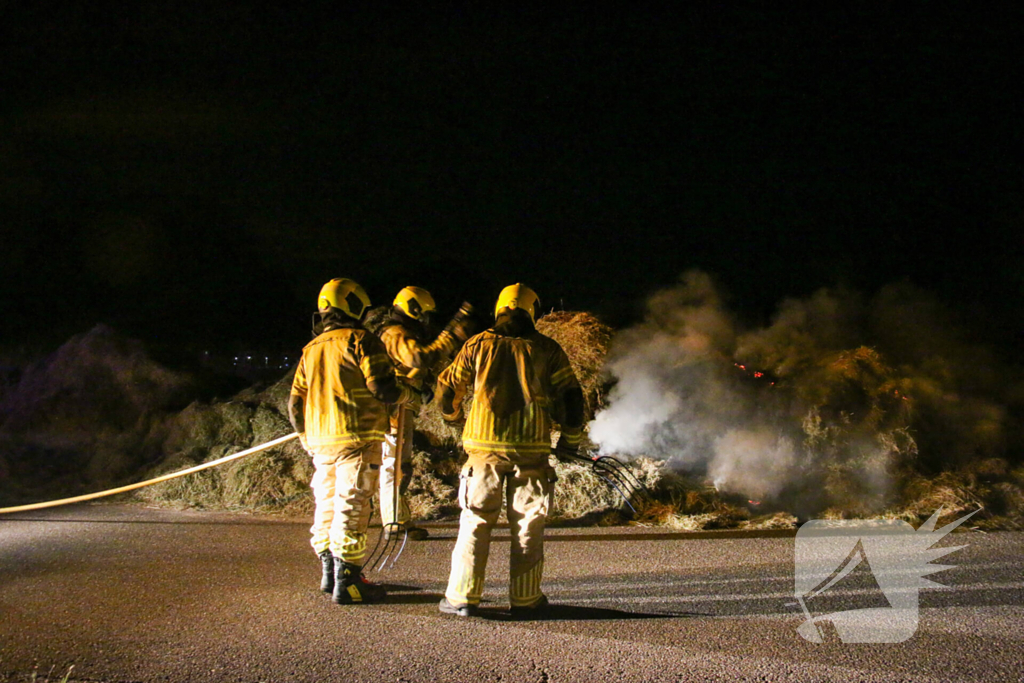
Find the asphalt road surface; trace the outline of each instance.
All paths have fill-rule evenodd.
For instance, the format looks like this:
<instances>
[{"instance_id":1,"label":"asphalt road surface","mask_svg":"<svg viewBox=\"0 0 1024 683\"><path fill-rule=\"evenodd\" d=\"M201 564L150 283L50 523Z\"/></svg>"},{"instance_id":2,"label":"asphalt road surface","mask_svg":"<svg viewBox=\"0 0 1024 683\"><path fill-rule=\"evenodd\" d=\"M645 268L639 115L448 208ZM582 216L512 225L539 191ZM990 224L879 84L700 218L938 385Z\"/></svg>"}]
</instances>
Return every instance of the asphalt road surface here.
<instances>
[{"instance_id":1,"label":"asphalt road surface","mask_svg":"<svg viewBox=\"0 0 1024 683\"><path fill-rule=\"evenodd\" d=\"M955 567L931 577L950 587L922 591L919 627L913 638L898 644L843 644L836 636L814 645L796 634L804 616L794 601L794 534L668 533L642 528L550 529L544 587L555 606L546 618L516 621L507 612L508 531L497 531L490 560L483 616L469 619L439 614L437 605L446 581L456 528L434 526L431 540L410 543L393 571L374 575L391 589L386 605L338 607L319 591L319 562L308 546L307 522L215 513L177 512L118 505L92 505L0 517L0 681L59 680L70 669L71 681L530 681L827 680L1023 680L1024 667L1024 533L956 533L939 545L969 545L940 561ZM868 607L878 598L867 573L837 592L840 609Z\"/></svg>"}]
</instances>

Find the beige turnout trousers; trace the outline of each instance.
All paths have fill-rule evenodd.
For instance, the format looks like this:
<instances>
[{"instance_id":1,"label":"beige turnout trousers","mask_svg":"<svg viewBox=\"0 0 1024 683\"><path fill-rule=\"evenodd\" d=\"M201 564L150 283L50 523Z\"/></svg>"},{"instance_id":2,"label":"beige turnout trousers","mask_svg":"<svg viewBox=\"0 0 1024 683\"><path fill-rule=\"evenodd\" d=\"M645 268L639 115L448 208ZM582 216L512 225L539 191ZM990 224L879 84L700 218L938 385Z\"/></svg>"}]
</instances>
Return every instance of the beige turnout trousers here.
<instances>
[{"instance_id":1,"label":"beige turnout trousers","mask_svg":"<svg viewBox=\"0 0 1024 683\"><path fill-rule=\"evenodd\" d=\"M348 445L321 449L311 449L315 470L311 483L315 500L314 522L311 528L311 544L317 555L329 549L333 555L347 562L361 566L366 553L366 540L371 511L371 498L377 486L381 456L380 441L364 441Z\"/></svg>"},{"instance_id":2,"label":"beige turnout trousers","mask_svg":"<svg viewBox=\"0 0 1024 683\"><path fill-rule=\"evenodd\" d=\"M404 524L410 521L411 516L406 497L402 489L404 474L396 465L396 452L399 439L397 423L405 426L401 441L403 446L401 456L402 468L411 471L412 449L415 413L407 407L396 408L405 412L404 419L400 423L392 418L391 431L386 435L383 445L380 478L379 498L382 524L386 525L394 522ZM396 490L398 490L396 515Z\"/></svg>"},{"instance_id":3,"label":"beige turnout trousers","mask_svg":"<svg viewBox=\"0 0 1024 683\"><path fill-rule=\"evenodd\" d=\"M522 463L509 462L507 454L470 450L460 477L459 499L462 509L459 534L452 556L451 574L445 595L450 603L478 605L482 596L492 530L498 518L504 493L511 535L509 593L512 606L530 607L537 603L542 595L540 586L543 568L543 534L555 477L553 468L548 464L547 455L531 456Z\"/></svg>"}]
</instances>

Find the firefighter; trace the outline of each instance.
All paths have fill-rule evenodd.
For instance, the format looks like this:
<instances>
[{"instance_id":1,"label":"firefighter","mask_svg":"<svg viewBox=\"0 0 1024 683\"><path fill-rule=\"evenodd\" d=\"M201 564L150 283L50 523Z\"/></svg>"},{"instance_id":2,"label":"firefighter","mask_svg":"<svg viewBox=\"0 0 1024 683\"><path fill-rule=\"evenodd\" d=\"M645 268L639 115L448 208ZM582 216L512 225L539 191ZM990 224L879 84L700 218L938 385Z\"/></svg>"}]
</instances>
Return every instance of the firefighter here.
<instances>
[{"instance_id":1,"label":"firefighter","mask_svg":"<svg viewBox=\"0 0 1024 683\"><path fill-rule=\"evenodd\" d=\"M559 424L561 433L554 453L558 456L577 453L583 420L583 395L564 350L553 340L537 331L534 324L539 302L535 293L526 285L516 284L503 289L495 307L495 326L469 339L438 380L443 418L452 423L462 420L462 401L468 387L473 389L472 403L463 428L463 444L468 456L460 475L459 501L462 511L447 590L439 606L441 612L469 616L474 615L482 595L491 533L501 510L504 489L511 539L509 594L512 614L531 614L548 606L540 586L543 568L543 535L555 474L548 461L553 423Z\"/></svg>"},{"instance_id":2,"label":"firefighter","mask_svg":"<svg viewBox=\"0 0 1024 683\"><path fill-rule=\"evenodd\" d=\"M322 561L321 591L332 593L333 602L342 604L379 602L386 595L383 588L366 580L361 571L366 551L366 534L371 510L370 501L377 484L381 459L381 447L388 424L388 404L404 405L416 399L414 389L398 381L392 364L380 339L360 324L371 302L362 287L350 279L336 278L322 286L318 301L318 313L314 315L314 338L303 350L293 382L288 408L290 421L313 460L315 470L311 484L316 500L311 545Z\"/></svg>"},{"instance_id":3,"label":"firefighter","mask_svg":"<svg viewBox=\"0 0 1024 683\"><path fill-rule=\"evenodd\" d=\"M405 287L396 295L390 318L378 332L396 369L397 376L410 385L429 402L432 395L431 370L439 360L446 358L470 336L472 306L466 301L445 329L432 341L428 343L429 316L437 309L434 300L428 291L419 287ZM415 540L422 540L429 535L427 530L410 524L411 517L405 493L412 470L411 458L415 416L420 406L418 401L402 406L392 406L389 433L385 436L380 474L380 510L386 536L405 531ZM396 451L401 443L401 470L396 472ZM399 420L399 411L405 411L404 420ZM389 526L397 521L398 527ZM398 434L400 427L405 431Z\"/></svg>"}]
</instances>

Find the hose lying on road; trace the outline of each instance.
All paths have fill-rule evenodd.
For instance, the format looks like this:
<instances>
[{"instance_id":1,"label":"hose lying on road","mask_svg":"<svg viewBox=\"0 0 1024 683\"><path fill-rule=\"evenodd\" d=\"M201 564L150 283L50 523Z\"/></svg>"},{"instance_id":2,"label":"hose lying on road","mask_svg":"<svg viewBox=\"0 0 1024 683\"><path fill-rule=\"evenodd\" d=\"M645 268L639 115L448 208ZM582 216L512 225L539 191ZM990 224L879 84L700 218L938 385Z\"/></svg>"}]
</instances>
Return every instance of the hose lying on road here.
<instances>
[{"instance_id":1,"label":"hose lying on road","mask_svg":"<svg viewBox=\"0 0 1024 683\"><path fill-rule=\"evenodd\" d=\"M259 452L266 450L298 437L298 433L294 432L290 434L234 454L180 471L164 475L148 480L104 491L68 498L12 507L0 508L0 514L34 510L81 502L125 492L148 486L210 468Z\"/></svg>"}]
</instances>

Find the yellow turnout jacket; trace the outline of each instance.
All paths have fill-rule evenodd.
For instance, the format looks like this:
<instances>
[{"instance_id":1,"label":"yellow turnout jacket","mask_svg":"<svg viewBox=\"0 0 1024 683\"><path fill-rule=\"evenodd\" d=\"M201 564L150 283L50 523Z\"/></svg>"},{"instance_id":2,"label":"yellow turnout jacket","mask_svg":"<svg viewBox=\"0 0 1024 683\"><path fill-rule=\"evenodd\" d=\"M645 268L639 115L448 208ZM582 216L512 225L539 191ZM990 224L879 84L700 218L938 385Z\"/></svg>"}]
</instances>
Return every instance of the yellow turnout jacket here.
<instances>
[{"instance_id":1,"label":"yellow turnout jacket","mask_svg":"<svg viewBox=\"0 0 1024 683\"><path fill-rule=\"evenodd\" d=\"M443 408L446 419L457 419L461 411L461 403L471 382L474 391L463 434L464 448L500 453L533 456L550 453L551 447L552 425L565 419L565 391L580 387L566 354L556 341L532 329L522 336L505 336L492 329L476 335L468 340L449 367L438 378L438 387L451 397L451 409ZM573 446L580 442L582 425L563 424L560 425L563 437Z\"/></svg>"},{"instance_id":2,"label":"yellow turnout jacket","mask_svg":"<svg viewBox=\"0 0 1024 683\"><path fill-rule=\"evenodd\" d=\"M400 404L408 403L416 395L408 386L397 384L393 365L381 340L362 327L344 327L322 333L304 348L294 378L291 393L302 397L304 403L305 437L309 448L320 448L350 444L361 441L382 442L388 426L388 409L381 399Z\"/></svg>"},{"instance_id":3,"label":"yellow turnout jacket","mask_svg":"<svg viewBox=\"0 0 1024 683\"><path fill-rule=\"evenodd\" d=\"M392 324L385 327L380 333L380 337L394 363L397 375L418 388L422 388L424 373L413 373L414 370L425 371L430 370L438 361L453 351L457 343L456 338L446 329L432 342L428 344L420 342L414 333L401 324ZM410 379L410 374L418 375Z\"/></svg>"}]
</instances>

